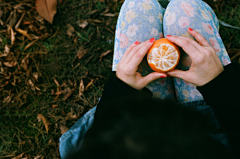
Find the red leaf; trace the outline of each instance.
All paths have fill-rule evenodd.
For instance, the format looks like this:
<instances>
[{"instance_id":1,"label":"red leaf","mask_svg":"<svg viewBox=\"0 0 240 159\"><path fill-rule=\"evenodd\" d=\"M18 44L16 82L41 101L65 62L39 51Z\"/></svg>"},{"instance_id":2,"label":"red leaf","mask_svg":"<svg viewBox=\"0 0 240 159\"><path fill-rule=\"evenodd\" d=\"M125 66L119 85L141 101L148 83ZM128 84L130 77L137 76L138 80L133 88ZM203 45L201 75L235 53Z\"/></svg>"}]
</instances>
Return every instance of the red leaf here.
<instances>
[{"instance_id":1,"label":"red leaf","mask_svg":"<svg viewBox=\"0 0 240 159\"><path fill-rule=\"evenodd\" d=\"M52 24L53 22L54 15L56 14L57 10L57 0L36 0L36 9L39 15L40 15L46 20Z\"/></svg>"}]
</instances>

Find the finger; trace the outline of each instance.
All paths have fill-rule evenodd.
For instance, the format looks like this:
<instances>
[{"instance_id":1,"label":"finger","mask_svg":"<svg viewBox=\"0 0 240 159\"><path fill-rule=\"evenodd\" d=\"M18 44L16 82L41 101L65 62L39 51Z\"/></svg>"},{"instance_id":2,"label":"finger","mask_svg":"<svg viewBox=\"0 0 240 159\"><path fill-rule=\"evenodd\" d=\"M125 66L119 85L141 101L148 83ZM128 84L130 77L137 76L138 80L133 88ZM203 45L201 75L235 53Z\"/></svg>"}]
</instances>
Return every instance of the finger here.
<instances>
[{"instance_id":1,"label":"finger","mask_svg":"<svg viewBox=\"0 0 240 159\"><path fill-rule=\"evenodd\" d=\"M202 46L197 42L189 37L178 36L180 39L185 40L192 44L200 51L202 48L201 49Z\"/></svg>"},{"instance_id":2,"label":"finger","mask_svg":"<svg viewBox=\"0 0 240 159\"><path fill-rule=\"evenodd\" d=\"M140 44L136 47L131 50L128 54L126 58L129 60L126 60L128 64L129 63L131 61L132 57L136 54L138 50L142 48L142 47L148 43L148 41L146 41Z\"/></svg>"},{"instance_id":3,"label":"finger","mask_svg":"<svg viewBox=\"0 0 240 159\"><path fill-rule=\"evenodd\" d=\"M189 27L188 31L194 38L195 36L195 38L199 44L206 47L210 47L210 45L207 41L201 34L194 30L190 28Z\"/></svg>"},{"instance_id":4,"label":"finger","mask_svg":"<svg viewBox=\"0 0 240 159\"><path fill-rule=\"evenodd\" d=\"M189 55L192 60L193 60L196 55L197 57L197 53L200 51L196 48L196 46L192 44L192 43L187 40L182 38L183 37L175 36L168 35L167 38L170 41L178 45L178 46L182 47L183 50Z\"/></svg>"},{"instance_id":5,"label":"finger","mask_svg":"<svg viewBox=\"0 0 240 159\"><path fill-rule=\"evenodd\" d=\"M188 82L192 82L192 78L191 71L184 71L178 70L174 70L172 71L167 73L167 75L171 75L170 76L182 79Z\"/></svg>"},{"instance_id":6,"label":"finger","mask_svg":"<svg viewBox=\"0 0 240 159\"><path fill-rule=\"evenodd\" d=\"M154 72L142 78L140 82L142 83L140 84L144 87L155 80L159 79L160 78L165 78L168 76L164 73L162 73Z\"/></svg>"},{"instance_id":7,"label":"finger","mask_svg":"<svg viewBox=\"0 0 240 159\"><path fill-rule=\"evenodd\" d=\"M129 67L134 69L135 67L139 66L142 61L144 57L147 53L149 49L150 49L153 44L155 40L156 39L151 39L148 41L144 42L144 43L140 49L135 53L129 62Z\"/></svg>"},{"instance_id":8,"label":"finger","mask_svg":"<svg viewBox=\"0 0 240 159\"><path fill-rule=\"evenodd\" d=\"M133 48L139 45L139 42L137 40L135 43L131 44L125 52L122 58L123 59L126 57Z\"/></svg>"}]
</instances>

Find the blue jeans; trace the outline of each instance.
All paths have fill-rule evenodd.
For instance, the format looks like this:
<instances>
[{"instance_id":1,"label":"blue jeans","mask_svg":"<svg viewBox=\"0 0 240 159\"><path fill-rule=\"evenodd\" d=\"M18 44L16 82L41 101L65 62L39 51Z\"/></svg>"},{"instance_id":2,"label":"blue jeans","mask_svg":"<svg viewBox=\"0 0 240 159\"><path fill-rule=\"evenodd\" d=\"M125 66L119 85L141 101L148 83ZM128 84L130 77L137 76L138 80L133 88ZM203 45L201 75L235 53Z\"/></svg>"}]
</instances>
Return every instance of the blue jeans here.
<instances>
[{"instance_id":1,"label":"blue jeans","mask_svg":"<svg viewBox=\"0 0 240 159\"><path fill-rule=\"evenodd\" d=\"M125 0L120 12L116 29L115 44L114 49L113 70L116 71L117 65L126 49L132 43L138 40L140 42L145 41L153 37L157 39L161 38L167 35L187 36L190 37L190 35L187 31L188 26L196 30L202 34L212 46L215 50L223 65L230 63L230 60L222 41L218 33L219 25L217 17L211 8L201 0L171 0L166 10L159 4L157 0ZM215 125L218 130L219 124L211 107L204 102L203 98L194 85L180 79L174 78L163 79L157 80L149 84L148 87L153 93L154 97L162 99L171 98L176 98L182 105L199 111L205 114L211 115L213 124ZM61 158L64 159L69 155L80 150L84 137L86 133L93 123L96 106L88 112L69 130L61 136L59 149ZM181 70L188 69L191 64L191 61L186 54L183 54L182 59L179 66ZM227 135L217 133L211 135L228 147L228 142ZM142 63L141 66L143 76L152 71L146 64Z\"/></svg>"}]
</instances>

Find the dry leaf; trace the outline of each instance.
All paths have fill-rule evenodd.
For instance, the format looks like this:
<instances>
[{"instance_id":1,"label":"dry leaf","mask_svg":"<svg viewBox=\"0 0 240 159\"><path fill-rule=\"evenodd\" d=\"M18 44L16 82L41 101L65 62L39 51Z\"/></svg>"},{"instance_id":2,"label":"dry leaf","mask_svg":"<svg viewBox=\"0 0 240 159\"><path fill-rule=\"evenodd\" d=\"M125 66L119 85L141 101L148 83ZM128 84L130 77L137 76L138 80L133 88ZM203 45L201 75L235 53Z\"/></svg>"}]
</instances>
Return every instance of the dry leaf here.
<instances>
[{"instance_id":1,"label":"dry leaf","mask_svg":"<svg viewBox=\"0 0 240 159\"><path fill-rule=\"evenodd\" d=\"M82 78L79 86L79 97L83 95L84 91L84 84Z\"/></svg>"},{"instance_id":2,"label":"dry leaf","mask_svg":"<svg viewBox=\"0 0 240 159\"><path fill-rule=\"evenodd\" d=\"M88 84L85 89L86 90L88 90L89 87L93 85L94 79L92 79Z\"/></svg>"},{"instance_id":3,"label":"dry leaf","mask_svg":"<svg viewBox=\"0 0 240 159\"><path fill-rule=\"evenodd\" d=\"M100 59L101 58L105 56L111 52L113 51L111 50L109 50L105 52L100 55Z\"/></svg>"},{"instance_id":4,"label":"dry leaf","mask_svg":"<svg viewBox=\"0 0 240 159\"><path fill-rule=\"evenodd\" d=\"M19 63L15 61L10 61L12 62L4 62L3 64L8 67L13 67L17 65Z\"/></svg>"},{"instance_id":5,"label":"dry leaf","mask_svg":"<svg viewBox=\"0 0 240 159\"><path fill-rule=\"evenodd\" d=\"M83 29L89 24L87 20L80 20L76 22L77 25Z\"/></svg>"},{"instance_id":6,"label":"dry leaf","mask_svg":"<svg viewBox=\"0 0 240 159\"><path fill-rule=\"evenodd\" d=\"M7 55L10 53L10 49L9 45L6 44L4 48L4 54L8 54Z\"/></svg>"},{"instance_id":7,"label":"dry leaf","mask_svg":"<svg viewBox=\"0 0 240 159\"><path fill-rule=\"evenodd\" d=\"M33 76L36 81L38 81L39 75L39 73L35 72L34 71Z\"/></svg>"},{"instance_id":8,"label":"dry leaf","mask_svg":"<svg viewBox=\"0 0 240 159\"><path fill-rule=\"evenodd\" d=\"M84 51L82 47L81 46L77 52L77 56L79 60L80 59L82 58L87 54L88 50L89 49L84 49Z\"/></svg>"},{"instance_id":9,"label":"dry leaf","mask_svg":"<svg viewBox=\"0 0 240 159\"><path fill-rule=\"evenodd\" d=\"M79 118L78 115L74 114L72 113L74 112L69 112L66 117L66 120L75 120Z\"/></svg>"},{"instance_id":10,"label":"dry leaf","mask_svg":"<svg viewBox=\"0 0 240 159\"><path fill-rule=\"evenodd\" d=\"M18 32L29 39L30 40L32 40L30 36L29 35L26 30L23 30L19 28L15 30Z\"/></svg>"},{"instance_id":11,"label":"dry leaf","mask_svg":"<svg viewBox=\"0 0 240 159\"><path fill-rule=\"evenodd\" d=\"M54 78L54 81L58 88L60 86L58 81Z\"/></svg>"},{"instance_id":12,"label":"dry leaf","mask_svg":"<svg viewBox=\"0 0 240 159\"><path fill-rule=\"evenodd\" d=\"M22 21L25 15L25 9L21 17L15 26L15 30L18 29L18 28Z\"/></svg>"},{"instance_id":13,"label":"dry leaf","mask_svg":"<svg viewBox=\"0 0 240 159\"><path fill-rule=\"evenodd\" d=\"M75 31L74 27L70 24L67 24L68 30L67 29L67 34L70 38L72 36Z\"/></svg>"},{"instance_id":14,"label":"dry leaf","mask_svg":"<svg viewBox=\"0 0 240 159\"><path fill-rule=\"evenodd\" d=\"M19 159L23 157L24 153L21 154L11 159Z\"/></svg>"},{"instance_id":15,"label":"dry leaf","mask_svg":"<svg viewBox=\"0 0 240 159\"><path fill-rule=\"evenodd\" d=\"M90 24L91 22L96 23L101 23L105 22L97 19L89 19L87 20Z\"/></svg>"},{"instance_id":16,"label":"dry leaf","mask_svg":"<svg viewBox=\"0 0 240 159\"><path fill-rule=\"evenodd\" d=\"M59 106L57 105L52 105L52 107L53 109Z\"/></svg>"},{"instance_id":17,"label":"dry leaf","mask_svg":"<svg viewBox=\"0 0 240 159\"><path fill-rule=\"evenodd\" d=\"M116 16L116 14L108 13L104 14L100 14L104 16L112 17Z\"/></svg>"},{"instance_id":18,"label":"dry leaf","mask_svg":"<svg viewBox=\"0 0 240 159\"><path fill-rule=\"evenodd\" d=\"M7 104L11 102L12 96L7 96L3 101L4 104Z\"/></svg>"},{"instance_id":19,"label":"dry leaf","mask_svg":"<svg viewBox=\"0 0 240 159\"><path fill-rule=\"evenodd\" d=\"M56 14L57 10L57 0L36 0L36 9L39 15L40 15L46 20L52 24L53 22L54 15Z\"/></svg>"},{"instance_id":20,"label":"dry leaf","mask_svg":"<svg viewBox=\"0 0 240 159\"><path fill-rule=\"evenodd\" d=\"M41 155L37 155L39 156L34 157L34 159L39 159L43 156Z\"/></svg>"},{"instance_id":21,"label":"dry leaf","mask_svg":"<svg viewBox=\"0 0 240 159\"><path fill-rule=\"evenodd\" d=\"M53 138L51 138L48 143L48 145L56 146L56 143Z\"/></svg>"},{"instance_id":22,"label":"dry leaf","mask_svg":"<svg viewBox=\"0 0 240 159\"><path fill-rule=\"evenodd\" d=\"M14 45L15 41L15 34L12 28L11 29L11 45Z\"/></svg>"},{"instance_id":23,"label":"dry leaf","mask_svg":"<svg viewBox=\"0 0 240 159\"><path fill-rule=\"evenodd\" d=\"M36 40L35 40L31 42L27 45L25 46L24 51L25 51L34 45L38 40L37 38Z\"/></svg>"},{"instance_id":24,"label":"dry leaf","mask_svg":"<svg viewBox=\"0 0 240 159\"><path fill-rule=\"evenodd\" d=\"M48 133L49 127L51 124L42 114L38 114L37 117L38 121L42 121L45 127L47 133Z\"/></svg>"},{"instance_id":25,"label":"dry leaf","mask_svg":"<svg viewBox=\"0 0 240 159\"><path fill-rule=\"evenodd\" d=\"M60 127L61 132L62 136L67 130L68 132L68 128L66 126L62 125Z\"/></svg>"},{"instance_id":26,"label":"dry leaf","mask_svg":"<svg viewBox=\"0 0 240 159\"><path fill-rule=\"evenodd\" d=\"M30 80L29 78L28 83L33 91L35 91L35 86L31 79Z\"/></svg>"},{"instance_id":27,"label":"dry leaf","mask_svg":"<svg viewBox=\"0 0 240 159\"><path fill-rule=\"evenodd\" d=\"M72 94L75 90L75 88L73 89L67 93L64 97L64 101L66 101Z\"/></svg>"}]
</instances>

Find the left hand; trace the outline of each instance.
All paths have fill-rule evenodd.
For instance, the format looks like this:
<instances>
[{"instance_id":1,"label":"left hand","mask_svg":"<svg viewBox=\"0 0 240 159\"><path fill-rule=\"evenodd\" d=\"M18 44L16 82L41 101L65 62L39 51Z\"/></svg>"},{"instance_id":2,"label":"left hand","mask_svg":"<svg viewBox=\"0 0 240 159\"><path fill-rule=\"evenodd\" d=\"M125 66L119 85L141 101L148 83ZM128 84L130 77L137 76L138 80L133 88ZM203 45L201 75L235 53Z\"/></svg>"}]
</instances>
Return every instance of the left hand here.
<instances>
[{"instance_id":1,"label":"left hand","mask_svg":"<svg viewBox=\"0 0 240 159\"><path fill-rule=\"evenodd\" d=\"M151 73L148 75L144 77L138 72L137 73L138 68L144 57L152 45L154 43L155 39L151 39L148 41L146 41L140 44L139 43L138 41L131 45L125 52L122 58L117 67L117 69L116 76L121 80L130 86L138 90L141 90L147 85L151 82L159 78L165 78L168 76L164 73L160 73L156 72Z\"/></svg>"}]
</instances>

